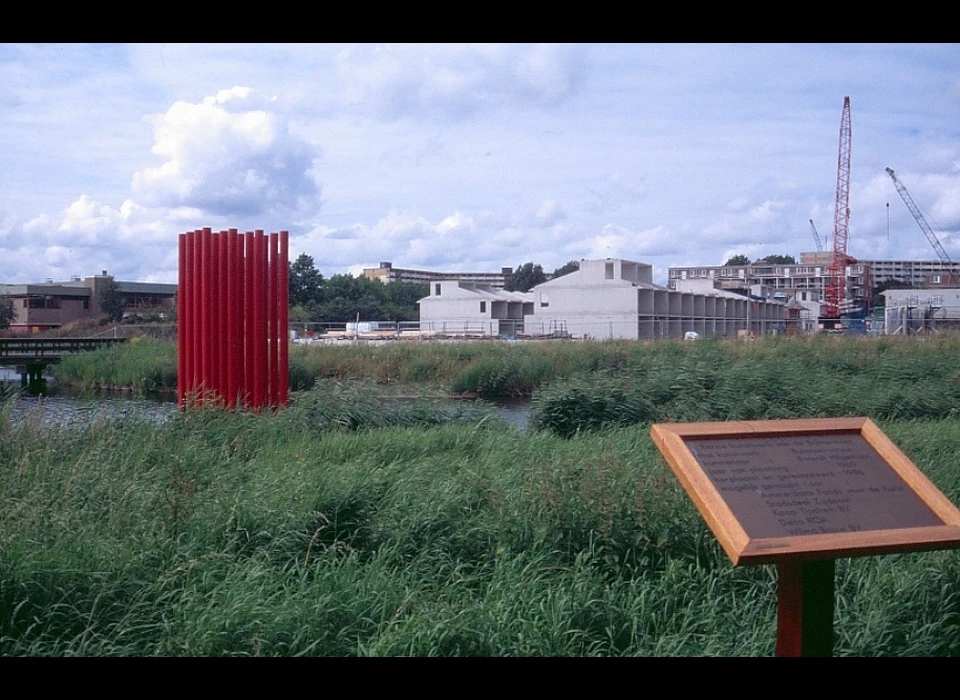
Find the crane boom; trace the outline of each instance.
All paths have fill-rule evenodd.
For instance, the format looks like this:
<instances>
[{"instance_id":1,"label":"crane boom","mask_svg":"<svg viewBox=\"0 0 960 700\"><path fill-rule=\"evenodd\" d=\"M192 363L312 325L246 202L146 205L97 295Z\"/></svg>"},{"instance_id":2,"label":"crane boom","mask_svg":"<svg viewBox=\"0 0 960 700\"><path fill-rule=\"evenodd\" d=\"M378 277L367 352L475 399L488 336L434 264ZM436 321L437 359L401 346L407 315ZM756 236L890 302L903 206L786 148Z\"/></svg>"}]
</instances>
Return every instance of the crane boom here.
<instances>
[{"instance_id":1,"label":"crane boom","mask_svg":"<svg viewBox=\"0 0 960 700\"><path fill-rule=\"evenodd\" d=\"M835 204L833 251L832 260L828 268L826 292L827 316L833 318L838 318L846 296L846 283L847 243L850 211L849 201L851 147L851 132L850 99L848 95L844 100L839 133L837 185Z\"/></svg>"},{"instance_id":2,"label":"crane boom","mask_svg":"<svg viewBox=\"0 0 960 700\"><path fill-rule=\"evenodd\" d=\"M820 237L812 219L809 220L816 246L818 252L822 252L823 249Z\"/></svg>"},{"instance_id":3,"label":"crane boom","mask_svg":"<svg viewBox=\"0 0 960 700\"><path fill-rule=\"evenodd\" d=\"M905 187L895 176L893 169L887 167L886 170L893 182L898 192L942 262L945 263L952 263L951 259L943 248L935 234L927 223L920 210Z\"/></svg>"}]
</instances>

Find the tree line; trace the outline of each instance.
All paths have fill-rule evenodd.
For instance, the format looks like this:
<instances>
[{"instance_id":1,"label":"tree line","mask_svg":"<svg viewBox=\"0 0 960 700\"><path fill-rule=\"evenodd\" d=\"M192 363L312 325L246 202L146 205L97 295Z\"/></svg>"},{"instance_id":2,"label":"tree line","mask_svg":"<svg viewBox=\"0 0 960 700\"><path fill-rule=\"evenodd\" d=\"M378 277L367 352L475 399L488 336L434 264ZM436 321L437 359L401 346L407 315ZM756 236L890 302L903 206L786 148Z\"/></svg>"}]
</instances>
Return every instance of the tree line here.
<instances>
[{"instance_id":1,"label":"tree line","mask_svg":"<svg viewBox=\"0 0 960 700\"><path fill-rule=\"evenodd\" d=\"M355 277L349 274L336 274L327 278L316 268L313 258L302 252L289 266L289 289L290 321L343 323L355 321L358 315L361 319L389 321L414 321L419 319L418 300L430 294L428 284L400 283L387 284L361 276ZM571 261L558 268L549 277L540 264L528 262L518 266L505 286L504 290L526 292L538 284L579 269L578 261Z\"/></svg>"},{"instance_id":2,"label":"tree line","mask_svg":"<svg viewBox=\"0 0 960 700\"><path fill-rule=\"evenodd\" d=\"M386 284L362 276L356 277L349 274L336 274L326 279L317 269L311 256L303 252L289 267L289 317L291 321L344 323L354 321L359 317L365 320L400 321L414 321L419 319L418 300L429 294L428 284Z\"/></svg>"}]
</instances>

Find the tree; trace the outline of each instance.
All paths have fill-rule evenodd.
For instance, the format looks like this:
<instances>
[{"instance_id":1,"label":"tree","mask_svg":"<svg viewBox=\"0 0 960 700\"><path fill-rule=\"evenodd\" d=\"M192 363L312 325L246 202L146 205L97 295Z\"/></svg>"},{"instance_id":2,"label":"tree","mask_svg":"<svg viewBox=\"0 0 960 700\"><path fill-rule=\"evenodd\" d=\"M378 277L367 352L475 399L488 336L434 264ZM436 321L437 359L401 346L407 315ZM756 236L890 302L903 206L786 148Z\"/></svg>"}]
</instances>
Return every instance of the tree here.
<instances>
[{"instance_id":1,"label":"tree","mask_svg":"<svg viewBox=\"0 0 960 700\"><path fill-rule=\"evenodd\" d=\"M781 265L795 265L796 261L794 257L790 255L769 255L764 258L756 261L757 263L761 263L765 262L770 264Z\"/></svg>"},{"instance_id":2,"label":"tree","mask_svg":"<svg viewBox=\"0 0 960 700\"><path fill-rule=\"evenodd\" d=\"M349 274L337 274L330 277L324 285L324 300L318 307L318 320L326 322L354 322L359 314L360 320L382 320L383 307L382 300L385 293L384 286L381 282L363 277L355 277Z\"/></svg>"},{"instance_id":3,"label":"tree","mask_svg":"<svg viewBox=\"0 0 960 700\"><path fill-rule=\"evenodd\" d=\"M4 299L0 299L0 329L7 329L13 320L14 316L14 310L13 301L8 298Z\"/></svg>"},{"instance_id":4,"label":"tree","mask_svg":"<svg viewBox=\"0 0 960 700\"><path fill-rule=\"evenodd\" d=\"M123 318L125 307L123 298L119 291L118 285L113 278L109 278L105 284L101 294L99 304L102 312L112 321L119 322Z\"/></svg>"},{"instance_id":5,"label":"tree","mask_svg":"<svg viewBox=\"0 0 960 700\"><path fill-rule=\"evenodd\" d=\"M503 288L507 291L515 291L526 292L535 286L546 281L546 277L541 265L528 262L516 268L509 281Z\"/></svg>"},{"instance_id":6,"label":"tree","mask_svg":"<svg viewBox=\"0 0 960 700\"><path fill-rule=\"evenodd\" d=\"M324 277L315 267L313 258L305 253L301 253L295 261L289 266L289 306L300 306L308 309L312 306L320 303L323 297Z\"/></svg>"},{"instance_id":7,"label":"tree","mask_svg":"<svg viewBox=\"0 0 960 700\"><path fill-rule=\"evenodd\" d=\"M579 261L574 260L570 260L560 267L555 269L553 273L553 277L554 279L579 270L580 266Z\"/></svg>"},{"instance_id":8,"label":"tree","mask_svg":"<svg viewBox=\"0 0 960 700\"><path fill-rule=\"evenodd\" d=\"M739 254L733 256L724 263L724 266L743 266L750 265L751 263L750 259L745 255Z\"/></svg>"}]
</instances>

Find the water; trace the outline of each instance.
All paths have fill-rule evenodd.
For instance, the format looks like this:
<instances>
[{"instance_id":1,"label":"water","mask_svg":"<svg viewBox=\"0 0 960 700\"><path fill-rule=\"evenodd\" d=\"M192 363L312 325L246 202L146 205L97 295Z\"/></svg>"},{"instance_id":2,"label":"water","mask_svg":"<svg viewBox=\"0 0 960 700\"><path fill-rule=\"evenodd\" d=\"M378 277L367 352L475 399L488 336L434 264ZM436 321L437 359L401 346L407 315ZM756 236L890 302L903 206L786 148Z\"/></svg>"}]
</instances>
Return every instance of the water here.
<instances>
[{"instance_id":1,"label":"water","mask_svg":"<svg viewBox=\"0 0 960 700\"><path fill-rule=\"evenodd\" d=\"M31 396L25 393L12 400L10 416L12 425L16 425L27 419L37 419L48 425L65 426L90 423L108 419L131 419L161 422L177 412L176 402L167 400L154 400L121 395L115 396L75 396L57 392L46 396Z\"/></svg>"},{"instance_id":2,"label":"water","mask_svg":"<svg viewBox=\"0 0 960 700\"><path fill-rule=\"evenodd\" d=\"M14 426L28 418L35 418L47 424L63 426L88 423L108 419L135 419L162 422L177 412L177 402L171 398L145 398L126 393L79 394L59 387L52 380L48 386L49 394L41 396L31 396L25 393L12 400L11 421ZM530 402L514 402L506 404L493 404L494 411L511 427L523 430L528 427L530 415ZM16 374L17 379L8 385L19 388L19 378Z\"/></svg>"}]
</instances>

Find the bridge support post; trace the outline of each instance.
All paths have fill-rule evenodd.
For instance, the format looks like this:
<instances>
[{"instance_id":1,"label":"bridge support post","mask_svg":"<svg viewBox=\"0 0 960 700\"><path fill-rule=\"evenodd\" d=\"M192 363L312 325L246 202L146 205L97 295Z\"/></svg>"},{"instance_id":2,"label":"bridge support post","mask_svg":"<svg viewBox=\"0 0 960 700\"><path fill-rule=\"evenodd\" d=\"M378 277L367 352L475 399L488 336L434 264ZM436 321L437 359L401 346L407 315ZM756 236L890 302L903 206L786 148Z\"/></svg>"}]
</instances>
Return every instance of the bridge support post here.
<instances>
[{"instance_id":1,"label":"bridge support post","mask_svg":"<svg viewBox=\"0 0 960 700\"><path fill-rule=\"evenodd\" d=\"M21 371L21 386L32 394L41 394L46 387L46 382L43 378L42 374L45 367L45 363L28 363L26 366L17 368Z\"/></svg>"}]
</instances>

